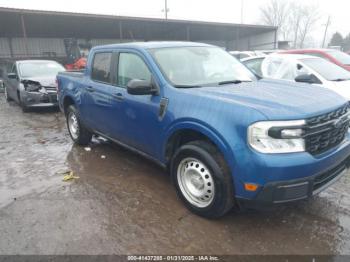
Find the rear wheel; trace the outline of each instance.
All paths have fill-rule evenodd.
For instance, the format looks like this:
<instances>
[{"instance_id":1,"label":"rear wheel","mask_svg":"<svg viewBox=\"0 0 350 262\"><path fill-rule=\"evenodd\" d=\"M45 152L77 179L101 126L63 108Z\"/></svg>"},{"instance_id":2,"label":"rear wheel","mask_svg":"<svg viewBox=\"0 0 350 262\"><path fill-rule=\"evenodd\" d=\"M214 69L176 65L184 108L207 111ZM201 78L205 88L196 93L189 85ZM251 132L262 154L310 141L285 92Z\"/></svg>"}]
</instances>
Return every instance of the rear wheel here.
<instances>
[{"instance_id":1,"label":"rear wheel","mask_svg":"<svg viewBox=\"0 0 350 262\"><path fill-rule=\"evenodd\" d=\"M69 133L74 143L81 145L85 145L89 144L92 138L92 133L85 128L82 124L77 110L73 105L72 105L67 108L66 113L66 120Z\"/></svg>"},{"instance_id":2,"label":"rear wheel","mask_svg":"<svg viewBox=\"0 0 350 262\"><path fill-rule=\"evenodd\" d=\"M178 195L188 209L197 214L204 217L211 218L221 217L233 207L234 203L234 194L232 178L230 171L222 155L214 145L205 141L195 141L184 145L179 148L174 155L171 165L171 173L176 189Z\"/></svg>"}]
</instances>

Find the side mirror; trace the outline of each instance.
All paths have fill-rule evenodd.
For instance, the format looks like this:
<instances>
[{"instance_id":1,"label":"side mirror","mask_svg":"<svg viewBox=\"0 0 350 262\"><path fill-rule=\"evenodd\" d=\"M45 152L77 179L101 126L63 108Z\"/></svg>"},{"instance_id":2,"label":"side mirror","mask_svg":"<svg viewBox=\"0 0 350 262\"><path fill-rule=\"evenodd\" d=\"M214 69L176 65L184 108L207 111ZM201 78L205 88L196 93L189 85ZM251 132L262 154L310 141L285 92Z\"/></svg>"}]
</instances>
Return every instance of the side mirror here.
<instances>
[{"instance_id":1,"label":"side mirror","mask_svg":"<svg viewBox=\"0 0 350 262\"><path fill-rule=\"evenodd\" d=\"M129 94L136 95L153 95L158 93L158 91L150 81L135 79L131 80L130 80L127 85L127 91Z\"/></svg>"},{"instance_id":2,"label":"side mirror","mask_svg":"<svg viewBox=\"0 0 350 262\"><path fill-rule=\"evenodd\" d=\"M322 83L315 75L311 74L304 74L297 76L295 79L296 82L304 83L315 84L322 84Z\"/></svg>"},{"instance_id":3,"label":"side mirror","mask_svg":"<svg viewBox=\"0 0 350 262\"><path fill-rule=\"evenodd\" d=\"M17 75L14 73L8 73L7 76L9 79L17 79Z\"/></svg>"}]
</instances>

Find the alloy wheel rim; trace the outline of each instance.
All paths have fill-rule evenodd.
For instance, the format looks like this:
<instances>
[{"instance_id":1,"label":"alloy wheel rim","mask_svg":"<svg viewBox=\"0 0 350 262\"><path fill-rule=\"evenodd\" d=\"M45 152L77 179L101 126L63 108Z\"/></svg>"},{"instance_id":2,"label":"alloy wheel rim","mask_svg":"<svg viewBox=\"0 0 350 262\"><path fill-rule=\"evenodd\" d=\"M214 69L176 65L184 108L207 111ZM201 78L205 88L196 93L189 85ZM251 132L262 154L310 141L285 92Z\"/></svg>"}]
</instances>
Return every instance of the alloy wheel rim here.
<instances>
[{"instance_id":1,"label":"alloy wheel rim","mask_svg":"<svg viewBox=\"0 0 350 262\"><path fill-rule=\"evenodd\" d=\"M214 181L210 171L202 162L194 158L184 158L180 163L178 167L177 174L177 178L180 189L185 199L193 205L200 208L204 208L210 205L214 198L215 192Z\"/></svg>"}]
</instances>

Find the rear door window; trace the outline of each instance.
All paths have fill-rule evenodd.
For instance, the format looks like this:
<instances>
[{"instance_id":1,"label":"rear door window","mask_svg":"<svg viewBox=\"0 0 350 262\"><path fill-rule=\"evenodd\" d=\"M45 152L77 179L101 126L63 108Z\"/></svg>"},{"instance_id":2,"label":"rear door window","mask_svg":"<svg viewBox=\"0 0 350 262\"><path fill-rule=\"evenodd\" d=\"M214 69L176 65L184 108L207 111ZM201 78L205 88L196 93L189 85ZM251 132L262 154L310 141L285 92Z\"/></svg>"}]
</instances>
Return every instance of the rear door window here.
<instances>
[{"instance_id":1,"label":"rear door window","mask_svg":"<svg viewBox=\"0 0 350 262\"><path fill-rule=\"evenodd\" d=\"M91 78L96 81L106 83L110 83L111 81L111 77L110 70L111 66L112 54L111 52L104 52L102 53L96 53L93 60Z\"/></svg>"}]
</instances>

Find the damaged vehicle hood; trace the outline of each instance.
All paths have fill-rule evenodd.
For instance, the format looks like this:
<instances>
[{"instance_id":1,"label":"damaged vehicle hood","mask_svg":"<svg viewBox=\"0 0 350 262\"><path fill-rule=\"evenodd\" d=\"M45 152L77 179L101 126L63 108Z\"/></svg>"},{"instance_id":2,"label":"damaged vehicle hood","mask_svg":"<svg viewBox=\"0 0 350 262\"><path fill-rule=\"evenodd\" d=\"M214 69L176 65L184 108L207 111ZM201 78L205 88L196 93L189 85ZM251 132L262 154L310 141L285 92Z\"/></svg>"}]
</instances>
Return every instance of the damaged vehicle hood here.
<instances>
[{"instance_id":1,"label":"damaged vehicle hood","mask_svg":"<svg viewBox=\"0 0 350 262\"><path fill-rule=\"evenodd\" d=\"M44 87L54 87L56 86L55 82L56 76L41 76L37 77L26 77L21 79L22 84L23 83L27 83L38 84Z\"/></svg>"}]
</instances>

